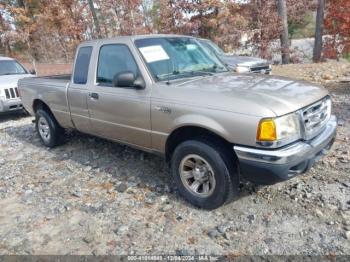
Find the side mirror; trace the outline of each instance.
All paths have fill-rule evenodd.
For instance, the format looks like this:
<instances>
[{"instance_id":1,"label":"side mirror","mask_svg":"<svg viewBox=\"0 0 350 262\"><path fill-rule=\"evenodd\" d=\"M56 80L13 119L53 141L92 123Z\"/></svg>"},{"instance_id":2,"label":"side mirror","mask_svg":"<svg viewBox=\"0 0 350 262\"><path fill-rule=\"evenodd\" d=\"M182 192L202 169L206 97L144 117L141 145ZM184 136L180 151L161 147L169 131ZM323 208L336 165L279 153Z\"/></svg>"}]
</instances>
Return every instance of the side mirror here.
<instances>
[{"instance_id":1,"label":"side mirror","mask_svg":"<svg viewBox=\"0 0 350 262\"><path fill-rule=\"evenodd\" d=\"M142 77L140 76L136 78L133 72L129 71L125 71L127 72L122 72L115 75L112 83L114 87L131 87L137 89L144 89L145 87L145 83Z\"/></svg>"},{"instance_id":2,"label":"side mirror","mask_svg":"<svg viewBox=\"0 0 350 262\"><path fill-rule=\"evenodd\" d=\"M142 76L138 76L134 82L134 87L137 89L145 89L146 85L146 84Z\"/></svg>"},{"instance_id":3,"label":"side mirror","mask_svg":"<svg viewBox=\"0 0 350 262\"><path fill-rule=\"evenodd\" d=\"M35 75L36 75L36 73L35 69L31 69L29 72L30 74Z\"/></svg>"}]
</instances>

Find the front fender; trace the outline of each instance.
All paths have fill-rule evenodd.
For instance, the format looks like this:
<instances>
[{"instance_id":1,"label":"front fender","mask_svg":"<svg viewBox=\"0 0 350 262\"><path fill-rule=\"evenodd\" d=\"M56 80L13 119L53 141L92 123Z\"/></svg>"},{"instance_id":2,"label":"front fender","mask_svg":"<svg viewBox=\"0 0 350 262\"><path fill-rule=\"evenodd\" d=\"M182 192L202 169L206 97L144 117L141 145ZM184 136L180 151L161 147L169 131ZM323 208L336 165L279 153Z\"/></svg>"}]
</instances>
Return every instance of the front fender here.
<instances>
[{"instance_id":1,"label":"front fender","mask_svg":"<svg viewBox=\"0 0 350 262\"><path fill-rule=\"evenodd\" d=\"M164 149L168 136L178 129L184 127L199 127L207 130L221 137L232 144L251 146L256 146L256 137L257 127L260 120L260 117L232 112L223 110L215 110L210 108L200 107L195 107L187 105L166 104L172 110L166 113L155 110L152 110L152 143L155 148L160 151Z\"/></svg>"},{"instance_id":2,"label":"front fender","mask_svg":"<svg viewBox=\"0 0 350 262\"><path fill-rule=\"evenodd\" d=\"M170 134L177 129L184 127L190 126L195 127L199 127L207 130L212 132L225 139L230 142L230 133L224 126L214 119L203 115L193 114L187 114L189 115L184 115L179 117L175 119L173 123L174 123L173 127L170 132Z\"/></svg>"}]
</instances>

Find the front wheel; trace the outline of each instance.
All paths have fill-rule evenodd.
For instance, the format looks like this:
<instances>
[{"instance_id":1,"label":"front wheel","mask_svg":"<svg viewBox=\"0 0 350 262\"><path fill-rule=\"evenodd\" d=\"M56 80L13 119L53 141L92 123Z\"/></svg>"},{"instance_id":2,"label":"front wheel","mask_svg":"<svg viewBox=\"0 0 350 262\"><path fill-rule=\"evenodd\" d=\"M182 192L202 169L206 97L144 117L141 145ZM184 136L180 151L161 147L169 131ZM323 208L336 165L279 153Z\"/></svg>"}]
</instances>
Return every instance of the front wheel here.
<instances>
[{"instance_id":1,"label":"front wheel","mask_svg":"<svg viewBox=\"0 0 350 262\"><path fill-rule=\"evenodd\" d=\"M60 126L52 115L52 114L47 112L47 111L40 109L36 112L36 129L43 144L48 147L53 147L58 145L62 143L64 130Z\"/></svg>"},{"instance_id":2,"label":"front wheel","mask_svg":"<svg viewBox=\"0 0 350 262\"><path fill-rule=\"evenodd\" d=\"M226 152L219 147L202 141L191 140L182 143L176 148L172 157L172 171L173 177L181 195L192 204L198 207L206 209L213 209L217 208L233 199L238 193L239 183L238 175L235 171L234 162L229 160L229 156L225 155Z\"/></svg>"}]
</instances>

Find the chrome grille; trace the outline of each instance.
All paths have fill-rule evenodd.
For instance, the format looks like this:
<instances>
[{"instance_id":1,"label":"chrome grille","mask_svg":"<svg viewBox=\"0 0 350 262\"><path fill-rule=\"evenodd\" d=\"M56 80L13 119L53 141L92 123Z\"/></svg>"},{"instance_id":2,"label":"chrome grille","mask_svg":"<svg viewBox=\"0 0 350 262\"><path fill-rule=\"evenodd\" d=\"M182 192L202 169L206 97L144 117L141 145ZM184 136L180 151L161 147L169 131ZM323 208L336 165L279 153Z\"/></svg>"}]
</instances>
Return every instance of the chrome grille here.
<instances>
[{"instance_id":1,"label":"chrome grille","mask_svg":"<svg viewBox=\"0 0 350 262\"><path fill-rule=\"evenodd\" d=\"M10 89L5 89L5 95L7 99L13 99L19 97L19 93L17 88L8 88Z\"/></svg>"},{"instance_id":2,"label":"chrome grille","mask_svg":"<svg viewBox=\"0 0 350 262\"><path fill-rule=\"evenodd\" d=\"M329 97L326 98L321 100L305 108L301 111L301 118L303 123L304 131L304 137L307 141L308 140L314 137L320 133L323 129L325 126L331 115L331 101Z\"/></svg>"},{"instance_id":3,"label":"chrome grille","mask_svg":"<svg viewBox=\"0 0 350 262\"><path fill-rule=\"evenodd\" d=\"M15 93L13 88L10 88L10 90L11 98L15 98Z\"/></svg>"},{"instance_id":4,"label":"chrome grille","mask_svg":"<svg viewBox=\"0 0 350 262\"><path fill-rule=\"evenodd\" d=\"M269 66L270 65L261 65L259 66L254 66L250 68L251 72L256 73L265 73L265 74L270 72L271 70Z\"/></svg>"},{"instance_id":5,"label":"chrome grille","mask_svg":"<svg viewBox=\"0 0 350 262\"><path fill-rule=\"evenodd\" d=\"M7 89L5 89L5 94L7 99L8 99L12 98L10 96L9 90Z\"/></svg>"}]
</instances>

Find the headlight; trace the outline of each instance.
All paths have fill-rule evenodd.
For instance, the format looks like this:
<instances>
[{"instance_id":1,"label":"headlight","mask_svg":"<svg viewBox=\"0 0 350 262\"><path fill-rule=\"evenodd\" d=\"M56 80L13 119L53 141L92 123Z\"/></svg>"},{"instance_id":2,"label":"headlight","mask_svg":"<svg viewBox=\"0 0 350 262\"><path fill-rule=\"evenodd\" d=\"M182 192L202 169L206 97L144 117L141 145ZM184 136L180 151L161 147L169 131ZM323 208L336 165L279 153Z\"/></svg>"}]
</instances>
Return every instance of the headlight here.
<instances>
[{"instance_id":1,"label":"headlight","mask_svg":"<svg viewBox=\"0 0 350 262\"><path fill-rule=\"evenodd\" d=\"M235 70L237 73L245 73L250 72L250 68L248 67L241 66L237 66Z\"/></svg>"},{"instance_id":2,"label":"headlight","mask_svg":"<svg viewBox=\"0 0 350 262\"><path fill-rule=\"evenodd\" d=\"M271 145L271 142L274 144L280 146L287 144L301 138L300 128L300 124L299 117L297 113L293 113L281 117L265 119L262 119L259 124L257 132L257 142L264 145L264 142L270 142L268 145Z\"/></svg>"}]
</instances>

